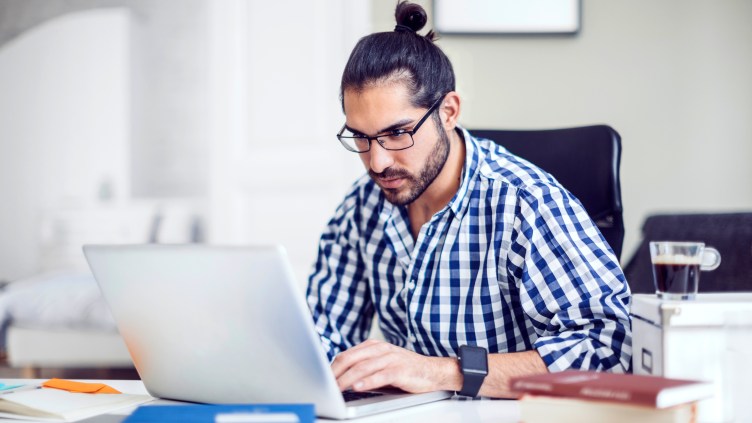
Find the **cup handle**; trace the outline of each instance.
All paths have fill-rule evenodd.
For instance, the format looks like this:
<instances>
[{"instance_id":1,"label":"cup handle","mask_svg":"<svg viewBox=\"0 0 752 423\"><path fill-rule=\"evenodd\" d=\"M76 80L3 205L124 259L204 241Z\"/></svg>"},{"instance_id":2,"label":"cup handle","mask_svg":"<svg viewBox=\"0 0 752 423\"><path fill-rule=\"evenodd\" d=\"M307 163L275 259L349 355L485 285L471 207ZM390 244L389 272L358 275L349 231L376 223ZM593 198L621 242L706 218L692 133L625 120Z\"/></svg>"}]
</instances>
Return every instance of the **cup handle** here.
<instances>
[{"instance_id":1,"label":"cup handle","mask_svg":"<svg viewBox=\"0 0 752 423\"><path fill-rule=\"evenodd\" d=\"M711 271L716 269L720 265L721 261L721 256L718 250L714 248L710 247L705 247L703 251L701 266L701 271Z\"/></svg>"}]
</instances>

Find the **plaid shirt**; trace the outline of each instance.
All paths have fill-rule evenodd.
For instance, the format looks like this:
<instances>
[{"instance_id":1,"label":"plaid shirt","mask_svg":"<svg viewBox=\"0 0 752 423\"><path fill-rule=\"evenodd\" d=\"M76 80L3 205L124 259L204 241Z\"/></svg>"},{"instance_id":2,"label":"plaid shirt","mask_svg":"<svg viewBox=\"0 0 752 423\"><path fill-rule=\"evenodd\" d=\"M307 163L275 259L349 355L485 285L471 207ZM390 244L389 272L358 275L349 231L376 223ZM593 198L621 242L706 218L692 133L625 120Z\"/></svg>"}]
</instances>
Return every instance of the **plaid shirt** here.
<instances>
[{"instance_id":1,"label":"plaid shirt","mask_svg":"<svg viewBox=\"0 0 752 423\"><path fill-rule=\"evenodd\" d=\"M374 315L379 317L379 327L388 342L428 356L456 356L462 344L483 346L493 353L537 350L550 370L579 369L628 371L631 359L630 292L614 254L577 199L548 174L490 141L476 139L463 130L467 154L461 186L449 204L422 227L416 241L412 237L406 208L390 204L367 174L356 182L328 224L320 240L317 262L309 279L307 299L317 329L329 358L367 339Z\"/></svg>"}]
</instances>

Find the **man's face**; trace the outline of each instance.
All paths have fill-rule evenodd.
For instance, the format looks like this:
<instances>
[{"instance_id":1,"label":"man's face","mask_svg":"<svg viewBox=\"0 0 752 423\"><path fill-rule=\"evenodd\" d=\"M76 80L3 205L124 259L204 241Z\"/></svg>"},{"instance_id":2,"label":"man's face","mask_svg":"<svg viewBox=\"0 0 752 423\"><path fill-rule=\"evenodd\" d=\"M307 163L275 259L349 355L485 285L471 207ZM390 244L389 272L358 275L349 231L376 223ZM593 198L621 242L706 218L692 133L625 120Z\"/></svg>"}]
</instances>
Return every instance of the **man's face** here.
<instances>
[{"instance_id":1,"label":"man's face","mask_svg":"<svg viewBox=\"0 0 752 423\"><path fill-rule=\"evenodd\" d=\"M413 136L414 145L408 149L396 151L387 151L373 140L370 151L359 154L369 174L381 188L387 200L396 205L407 205L416 200L428 188L438 175L446 162L449 152L449 139L443 128L437 126L433 117L429 117ZM417 108L411 105L408 91L402 82L394 82L368 88L362 91L344 90L344 104L347 127L366 135L372 136L396 129L412 130L415 125L426 113L427 109Z\"/></svg>"}]
</instances>

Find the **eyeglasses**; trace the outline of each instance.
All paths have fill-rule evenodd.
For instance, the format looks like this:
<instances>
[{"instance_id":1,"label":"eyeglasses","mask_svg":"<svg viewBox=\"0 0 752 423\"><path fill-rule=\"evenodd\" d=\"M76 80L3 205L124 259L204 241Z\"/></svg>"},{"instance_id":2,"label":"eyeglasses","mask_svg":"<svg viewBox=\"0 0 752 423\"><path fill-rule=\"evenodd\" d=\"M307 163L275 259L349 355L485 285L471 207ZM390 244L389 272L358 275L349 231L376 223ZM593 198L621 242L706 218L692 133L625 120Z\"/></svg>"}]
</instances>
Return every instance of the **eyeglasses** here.
<instances>
[{"instance_id":1,"label":"eyeglasses","mask_svg":"<svg viewBox=\"0 0 752 423\"><path fill-rule=\"evenodd\" d=\"M346 124L342 128L337 135L338 139L347 150L358 153L368 152L371 148L371 141L376 140L381 147L385 149L394 151L407 149L414 145L414 141L413 136L427 119L437 108L444 98L442 95L428 110L426 113L411 130L401 129L392 130L372 137L364 134L356 133L349 129Z\"/></svg>"}]
</instances>

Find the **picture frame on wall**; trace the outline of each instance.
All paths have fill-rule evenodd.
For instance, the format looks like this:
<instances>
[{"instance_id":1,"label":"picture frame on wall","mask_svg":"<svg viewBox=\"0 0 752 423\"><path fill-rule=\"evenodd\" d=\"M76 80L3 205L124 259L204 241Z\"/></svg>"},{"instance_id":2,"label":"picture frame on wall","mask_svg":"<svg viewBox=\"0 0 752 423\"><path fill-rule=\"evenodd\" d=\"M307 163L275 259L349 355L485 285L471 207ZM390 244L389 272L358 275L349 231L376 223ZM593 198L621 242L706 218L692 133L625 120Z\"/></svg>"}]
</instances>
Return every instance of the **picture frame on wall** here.
<instances>
[{"instance_id":1,"label":"picture frame on wall","mask_svg":"<svg viewBox=\"0 0 752 423\"><path fill-rule=\"evenodd\" d=\"M494 34L517 35L575 35L579 32L581 24L581 0L433 0L434 28L441 34Z\"/></svg>"}]
</instances>

